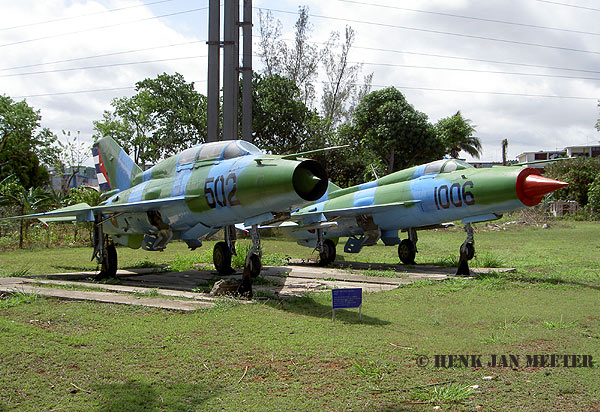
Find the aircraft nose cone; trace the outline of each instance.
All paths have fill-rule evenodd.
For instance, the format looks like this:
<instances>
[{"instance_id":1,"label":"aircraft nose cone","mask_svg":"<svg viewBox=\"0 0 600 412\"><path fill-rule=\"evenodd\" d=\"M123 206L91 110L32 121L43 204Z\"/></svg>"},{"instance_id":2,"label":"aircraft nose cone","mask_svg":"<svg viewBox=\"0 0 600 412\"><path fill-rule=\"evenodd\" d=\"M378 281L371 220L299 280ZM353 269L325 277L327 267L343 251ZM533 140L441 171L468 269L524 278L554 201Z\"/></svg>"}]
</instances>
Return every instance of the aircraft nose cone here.
<instances>
[{"instance_id":1,"label":"aircraft nose cone","mask_svg":"<svg viewBox=\"0 0 600 412\"><path fill-rule=\"evenodd\" d=\"M538 175L533 175L533 174L526 177L524 183L523 191L526 196L535 198L543 196L548 193L550 193L561 188L568 186L568 183L548 178Z\"/></svg>"},{"instance_id":2,"label":"aircraft nose cone","mask_svg":"<svg viewBox=\"0 0 600 412\"><path fill-rule=\"evenodd\" d=\"M516 188L518 197L521 202L527 206L535 206L541 201L544 195L567 186L568 186L568 183L544 177L539 174L539 172L530 168L522 170L518 177Z\"/></svg>"}]
</instances>

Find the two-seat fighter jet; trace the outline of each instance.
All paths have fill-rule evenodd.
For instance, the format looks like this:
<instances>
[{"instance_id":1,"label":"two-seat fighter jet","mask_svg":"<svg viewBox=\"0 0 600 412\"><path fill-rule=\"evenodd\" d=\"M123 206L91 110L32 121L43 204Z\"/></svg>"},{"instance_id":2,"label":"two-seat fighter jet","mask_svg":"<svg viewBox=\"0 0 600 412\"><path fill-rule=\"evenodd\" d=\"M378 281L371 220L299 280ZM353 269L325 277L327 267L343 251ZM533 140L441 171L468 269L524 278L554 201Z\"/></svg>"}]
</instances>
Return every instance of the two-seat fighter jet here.
<instances>
[{"instance_id":1,"label":"two-seat fighter jet","mask_svg":"<svg viewBox=\"0 0 600 412\"><path fill-rule=\"evenodd\" d=\"M479 169L457 159L445 159L399 171L367 183L343 189L331 183L327 193L314 203L297 210L291 214L291 221L278 226L286 229L299 244L319 249L321 264L329 264L335 260L338 237L350 237L343 248L346 253L358 253L364 246L376 243L380 237L386 246L398 245L398 256L404 264L413 264L417 250L417 230L443 227L441 223L459 220L466 224L467 238L461 247L461 255L466 257L457 274L469 274L466 262L474 256L475 250L471 223L488 221L500 218L505 212L536 205L541 201L544 195L567 185L563 182L543 177L537 169L529 167L507 166ZM408 238L401 241L398 236L399 229L408 232Z\"/></svg>"},{"instance_id":2,"label":"two-seat fighter jet","mask_svg":"<svg viewBox=\"0 0 600 412\"><path fill-rule=\"evenodd\" d=\"M160 162L146 171L142 171L112 138L104 138L95 143L92 150L104 202L99 206L91 207L84 203L53 211L25 216L46 221L58 221L76 218L77 222L94 222L94 250L92 259L96 258L101 265L100 277L115 277L117 269L117 254L115 244L152 251L162 251L173 238L183 240L192 250L202 245L202 240L224 228L225 240L216 244L213 251L214 264L219 274L231 274L231 255L235 253L235 224L242 224L250 229L252 245L246 258L243 279L239 293L251 292L251 277L257 276L261 269L261 249L258 225L267 224L289 216L289 210L320 198L327 191L327 176L322 166L314 160L300 158L305 153L280 156L265 154L249 142L239 140L205 143L187 149Z\"/></svg>"}]
</instances>

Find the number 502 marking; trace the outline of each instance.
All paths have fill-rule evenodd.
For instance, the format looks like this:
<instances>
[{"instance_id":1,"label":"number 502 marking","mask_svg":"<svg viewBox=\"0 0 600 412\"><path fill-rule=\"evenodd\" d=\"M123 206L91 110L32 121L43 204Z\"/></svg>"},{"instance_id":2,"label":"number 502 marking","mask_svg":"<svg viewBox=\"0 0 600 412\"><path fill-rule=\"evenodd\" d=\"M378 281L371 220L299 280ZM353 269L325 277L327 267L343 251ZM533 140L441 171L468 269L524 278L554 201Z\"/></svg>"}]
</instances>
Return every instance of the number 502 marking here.
<instances>
[{"instance_id":1,"label":"number 502 marking","mask_svg":"<svg viewBox=\"0 0 600 412\"><path fill-rule=\"evenodd\" d=\"M214 208L218 205L220 207L240 205L240 201L235 197L237 187L236 176L234 173L230 173L226 178L222 175L215 177L210 177L205 180L205 193L207 201L209 207ZM231 181L232 183L231 187L228 190L228 187Z\"/></svg>"}]
</instances>

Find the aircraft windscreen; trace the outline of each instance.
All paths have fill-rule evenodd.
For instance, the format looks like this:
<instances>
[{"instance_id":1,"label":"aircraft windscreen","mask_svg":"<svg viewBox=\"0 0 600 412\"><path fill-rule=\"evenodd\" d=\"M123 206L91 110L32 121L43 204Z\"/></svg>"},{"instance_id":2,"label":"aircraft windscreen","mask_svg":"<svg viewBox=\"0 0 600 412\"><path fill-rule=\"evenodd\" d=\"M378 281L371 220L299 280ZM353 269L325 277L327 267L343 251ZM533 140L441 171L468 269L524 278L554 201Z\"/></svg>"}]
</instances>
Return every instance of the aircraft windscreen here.
<instances>
[{"instance_id":1,"label":"aircraft windscreen","mask_svg":"<svg viewBox=\"0 0 600 412\"><path fill-rule=\"evenodd\" d=\"M223 141L221 142L216 142L206 143L201 146L201 150L198 156L197 160L202 160L220 158L222 153L225 146L231 143L230 141Z\"/></svg>"},{"instance_id":2,"label":"aircraft windscreen","mask_svg":"<svg viewBox=\"0 0 600 412\"><path fill-rule=\"evenodd\" d=\"M243 140L239 140L238 143L242 150L246 151L250 154L263 154L263 152L254 145L251 143Z\"/></svg>"},{"instance_id":3,"label":"aircraft windscreen","mask_svg":"<svg viewBox=\"0 0 600 412\"><path fill-rule=\"evenodd\" d=\"M178 164L184 164L189 163L194 161L197 153L200 150L201 146L194 146L183 151L179 156L178 160Z\"/></svg>"},{"instance_id":4,"label":"aircraft windscreen","mask_svg":"<svg viewBox=\"0 0 600 412\"><path fill-rule=\"evenodd\" d=\"M425 166L424 174L435 174L439 173L446 160L438 160L440 161L435 161L430 163Z\"/></svg>"},{"instance_id":5,"label":"aircraft windscreen","mask_svg":"<svg viewBox=\"0 0 600 412\"><path fill-rule=\"evenodd\" d=\"M472 168L473 166L467 163L457 159L444 159L436 161L430 163L425 166L424 174L429 174L446 173L467 168Z\"/></svg>"}]
</instances>

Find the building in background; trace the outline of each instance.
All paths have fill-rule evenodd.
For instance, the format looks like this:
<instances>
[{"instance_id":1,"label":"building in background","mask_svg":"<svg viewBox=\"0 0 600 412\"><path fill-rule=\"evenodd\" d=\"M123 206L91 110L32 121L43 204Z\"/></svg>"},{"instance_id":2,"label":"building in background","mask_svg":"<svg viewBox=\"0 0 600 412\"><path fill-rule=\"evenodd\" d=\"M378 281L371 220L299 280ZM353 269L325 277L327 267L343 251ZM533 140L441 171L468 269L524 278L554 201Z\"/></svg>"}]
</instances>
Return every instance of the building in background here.
<instances>
[{"instance_id":1,"label":"building in background","mask_svg":"<svg viewBox=\"0 0 600 412\"><path fill-rule=\"evenodd\" d=\"M95 167L81 167L73 173L73 168L67 168L60 173L54 169L49 170L50 178L50 186L56 191L67 190L71 188L76 188L82 186L87 186L98 187L98 182Z\"/></svg>"}]
</instances>

